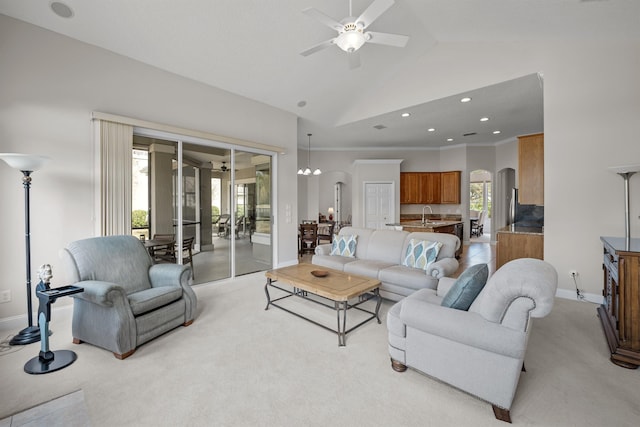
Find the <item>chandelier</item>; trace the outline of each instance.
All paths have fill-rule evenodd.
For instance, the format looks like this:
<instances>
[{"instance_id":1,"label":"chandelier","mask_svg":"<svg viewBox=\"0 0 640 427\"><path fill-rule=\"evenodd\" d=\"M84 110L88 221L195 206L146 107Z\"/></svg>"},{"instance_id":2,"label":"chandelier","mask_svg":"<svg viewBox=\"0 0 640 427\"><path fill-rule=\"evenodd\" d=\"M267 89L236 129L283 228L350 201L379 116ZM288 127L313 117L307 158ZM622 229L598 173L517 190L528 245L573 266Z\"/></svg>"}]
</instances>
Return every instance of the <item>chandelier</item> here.
<instances>
[{"instance_id":1,"label":"chandelier","mask_svg":"<svg viewBox=\"0 0 640 427\"><path fill-rule=\"evenodd\" d=\"M299 175L303 175L307 176L312 174L310 166L310 152L311 138L312 134L310 133L308 134L307 134L309 139L308 146L308 160L306 169L304 169L300 168L297 173ZM322 173L320 169L316 168L313 172L313 175L319 175Z\"/></svg>"}]
</instances>

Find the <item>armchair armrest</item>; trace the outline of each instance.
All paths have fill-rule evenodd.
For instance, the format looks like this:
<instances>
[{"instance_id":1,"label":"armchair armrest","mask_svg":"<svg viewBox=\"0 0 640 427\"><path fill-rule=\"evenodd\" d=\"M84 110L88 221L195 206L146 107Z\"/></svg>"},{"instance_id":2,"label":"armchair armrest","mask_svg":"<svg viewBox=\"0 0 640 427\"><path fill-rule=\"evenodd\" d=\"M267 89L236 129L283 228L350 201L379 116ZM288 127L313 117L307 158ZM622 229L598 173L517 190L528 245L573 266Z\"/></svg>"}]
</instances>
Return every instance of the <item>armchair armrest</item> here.
<instances>
[{"instance_id":1,"label":"armchair armrest","mask_svg":"<svg viewBox=\"0 0 640 427\"><path fill-rule=\"evenodd\" d=\"M444 277L452 274L456 272L459 266L459 262L454 258L444 258L431 264L427 269L426 274L433 277L440 279Z\"/></svg>"},{"instance_id":2,"label":"armchair armrest","mask_svg":"<svg viewBox=\"0 0 640 427\"><path fill-rule=\"evenodd\" d=\"M89 280L76 283L73 286L79 286L84 288L84 292L78 293L71 296L74 298L82 299L95 304L110 307L114 306L116 301L119 300L123 303L127 300L127 295L123 288L117 284L109 282Z\"/></svg>"},{"instance_id":3,"label":"armchair armrest","mask_svg":"<svg viewBox=\"0 0 640 427\"><path fill-rule=\"evenodd\" d=\"M315 247L315 254L318 255L330 255L332 246L332 244L322 244Z\"/></svg>"},{"instance_id":4,"label":"armchair armrest","mask_svg":"<svg viewBox=\"0 0 640 427\"><path fill-rule=\"evenodd\" d=\"M408 298L403 301L399 318L409 327L456 342L494 353L520 359L524 358L526 349L527 333L513 329L488 321L477 313L454 309L414 299Z\"/></svg>"},{"instance_id":5,"label":"armchair armrest","mask_svg":"<svg viewBox=\"0 0 640 427\"><path fill-rule=\"evenodd\" d=\"M149 270L149 278L152 287L169 286L181 287L189 286L189 274L184 274L190 270L190 265L170 264L154 264Z\"/></svg>"}]
</instances>

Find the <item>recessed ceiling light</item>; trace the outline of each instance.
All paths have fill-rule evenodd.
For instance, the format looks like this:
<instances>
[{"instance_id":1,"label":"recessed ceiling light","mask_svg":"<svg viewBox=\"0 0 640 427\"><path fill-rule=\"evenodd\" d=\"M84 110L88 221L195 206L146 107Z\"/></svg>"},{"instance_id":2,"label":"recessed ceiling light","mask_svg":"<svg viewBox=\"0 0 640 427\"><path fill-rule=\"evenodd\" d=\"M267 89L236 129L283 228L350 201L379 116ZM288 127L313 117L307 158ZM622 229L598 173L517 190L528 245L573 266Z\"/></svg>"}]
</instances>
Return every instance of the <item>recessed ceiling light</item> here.
<instances>
[{"instance_id":1,"label":"recessed ceiling light","mask_svg":"<svg viewBox=\"0 0 640 427\"><path fill-rule=\"evenodd\" d=\"M499 134L502 132L498 130L495 131L493 131L493 134Z\"/></svg>"},{"instance_id":2,"label":"recessed ceiling light","mask_svg":"<svg viewBox=\"0 0 640 427\"><path fill-rule=\"evenodd\" d=\"M453 140L453 138L449 138L448 137L447 142L452 142Z\"/></svg>"},{"instance_id":3,"label":"recessed ceiling light","mask_svg":"<svg viewBox=\"0 0 640 427\"><path fill-rule=\"evenodd\" d=\"M409 117L411 114L407 112L403 113L400 115L404 118Z\"/></svg>"},{"instance_id":4,"label":"recessed ceiling light","mask_svg":"<svg viewBox=\"0 0 640 427\"><path fill-rule=\"evenodd\" d=\"M429 127L428 132L434 132L435 130L435 128L430 128Z\"/></svg>"},{"instance_id":5,"label":"recessed ceiling light","mask_svg":"<svg viewBox=\"0 0 640 427\"><path fill-rule=\"evenodd\" d=\"M50 3L50 7L55 14L60 17L65 18L69 18L73 17L74 13L72 9L67 5L64 3L56 1Z\"/></svg>"},{"instance_id":6,"label":"recessed ceiling light","mask_svg":"<svg viewBox=\"0 0 640 427\"><path fill-rule=\"evenodd\" d=\"M482 122L485 122L489 120L489 118L487 117L483 117L479 120Z\"/></svg>"},{"instance_id":7,"label":"recessed ceiling light","mask_svg":"<svg viewBox=\"0 0 640 427\"><path fill-rule=\"evenodd\" d=\"M470 97L465 97L461 99L460 102L465 103L469 102L473 99Z\"/></svg>"}]
</instances>

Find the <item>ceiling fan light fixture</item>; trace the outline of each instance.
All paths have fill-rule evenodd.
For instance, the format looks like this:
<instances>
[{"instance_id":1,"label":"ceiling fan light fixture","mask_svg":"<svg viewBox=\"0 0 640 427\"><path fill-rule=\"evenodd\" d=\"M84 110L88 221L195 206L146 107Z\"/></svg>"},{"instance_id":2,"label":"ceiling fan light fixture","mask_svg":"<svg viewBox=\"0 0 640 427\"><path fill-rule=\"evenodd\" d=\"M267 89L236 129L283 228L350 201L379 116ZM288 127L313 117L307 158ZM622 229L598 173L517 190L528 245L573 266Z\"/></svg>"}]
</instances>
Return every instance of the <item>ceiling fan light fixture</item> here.
<instances>
[{"instance_id":1,"label":"ceiling fan light fixture","mask_svg":"<svg viewBox=\"0 0 640 427\"><path fill-rule=\"evenodd\" d=\"M348 26L345 26L345 31L339 34L334 43L344 51L349 53L357 51L364 44L366 40L365 36L362 31L357 29L353 23L353 29L347 29Z\"/></svg>"}]
</instances>

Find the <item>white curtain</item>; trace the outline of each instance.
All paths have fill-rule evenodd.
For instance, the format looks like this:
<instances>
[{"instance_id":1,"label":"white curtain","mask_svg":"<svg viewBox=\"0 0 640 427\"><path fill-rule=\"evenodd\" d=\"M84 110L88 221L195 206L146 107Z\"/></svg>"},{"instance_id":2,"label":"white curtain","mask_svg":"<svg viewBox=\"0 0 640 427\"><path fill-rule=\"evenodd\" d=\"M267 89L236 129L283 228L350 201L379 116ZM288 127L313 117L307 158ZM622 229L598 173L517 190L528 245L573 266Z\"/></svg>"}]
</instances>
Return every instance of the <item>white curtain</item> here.
<instances>
[{"instance_id":1,"label":"white curtain","mask_svg":"<svg viewBox=\"0 0 640 427\"><path fill-rule=\"evenodd\" d=\"M99 142L100 152L100 213L101 235L106 236L110 235L131 234L132 167L133 126L124 124L100 120Z\"/></svg>"}]
</instances>

